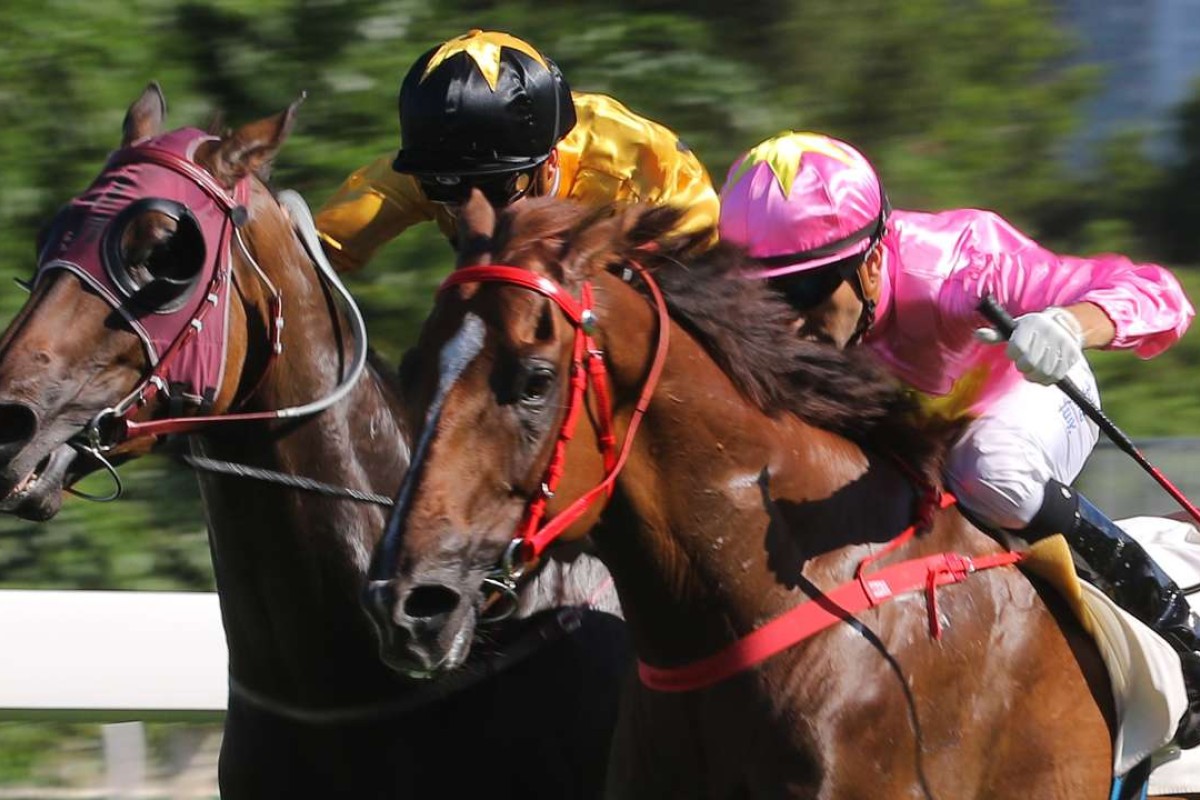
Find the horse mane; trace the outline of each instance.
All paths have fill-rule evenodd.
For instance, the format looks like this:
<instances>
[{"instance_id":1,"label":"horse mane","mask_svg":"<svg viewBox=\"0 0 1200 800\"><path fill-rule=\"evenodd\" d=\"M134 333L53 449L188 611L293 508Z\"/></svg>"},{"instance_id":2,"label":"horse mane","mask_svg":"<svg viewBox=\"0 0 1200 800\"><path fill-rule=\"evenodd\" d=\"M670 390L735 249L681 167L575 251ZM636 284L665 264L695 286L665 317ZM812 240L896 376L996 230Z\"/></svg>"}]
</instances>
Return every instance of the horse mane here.
<instances>
[{"instance_id":1,"label":"horse mane","mask_svg":"<svg viewBox=\"0 0 1200 800\"><path fill-rule=\"evenodd\" d=\"M493 253L507 263L541 263L563 284L573 287L601 272L620 270L633 259L652 272L664 295L672 318L697 340L747 400L768 415L791 413L813 426L838 434L867 448L901 459L933 486L941 486L941 470L948 447L964 424L922 414L915 396L887 371L866 347L842 348L801 340L790 329L796 313L763 281L744 277L752 262L743 249L722 242L711 247L712 230L680 235L674 232L683 212L670 207L610 206L598 211L555 200L539 199L526 202L502 215L491 243ZM649 292L639 280L631 282L645 295Z\"/></svg>"}]
</instances>

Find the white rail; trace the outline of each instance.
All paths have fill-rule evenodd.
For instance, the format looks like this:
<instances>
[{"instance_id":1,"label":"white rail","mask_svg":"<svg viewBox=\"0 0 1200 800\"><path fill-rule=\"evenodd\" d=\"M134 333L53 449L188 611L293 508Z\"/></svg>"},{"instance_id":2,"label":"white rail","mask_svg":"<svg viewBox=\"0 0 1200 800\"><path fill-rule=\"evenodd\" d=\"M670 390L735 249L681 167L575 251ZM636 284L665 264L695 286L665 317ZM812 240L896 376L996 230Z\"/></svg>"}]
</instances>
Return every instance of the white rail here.
<instances>
[{"instance_id":1,"label":"white rail","mask_svg":"<svg viewBox=\"0 0 1200 800\"><path fill-rule=\"evenodd\" d=\"M148 592L46 591L0 590L0 717L8 719L59 718L86 721L219 718L225 709L227 690L227 653L216 594L204 593Z\"/></svg>"}]
</instances>

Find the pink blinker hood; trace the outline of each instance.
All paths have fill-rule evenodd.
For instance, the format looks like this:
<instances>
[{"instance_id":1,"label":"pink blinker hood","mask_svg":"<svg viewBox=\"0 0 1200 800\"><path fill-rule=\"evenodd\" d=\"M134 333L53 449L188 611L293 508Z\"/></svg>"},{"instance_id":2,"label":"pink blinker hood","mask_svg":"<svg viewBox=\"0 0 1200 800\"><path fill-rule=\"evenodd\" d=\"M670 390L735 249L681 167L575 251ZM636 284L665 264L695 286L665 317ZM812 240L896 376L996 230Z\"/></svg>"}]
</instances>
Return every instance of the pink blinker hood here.
<instances>
[{"instance_id":1,"label":"pink blinker hood","mask_svg":"<svg viewBox=\"0 0 1200 800\"><path fill-rule=\"evenodd\" d=\"M242 219L249 192L247 181L240 182L231 194L193 160L197 146L214 138L195 128L183 128L138 143L113 153L100 176L60 213L40 254L34 285L52 270L69 270L106 300L125 320L142 341L151 371L129 398L142 399L149 383L202 407L212 402L223 378L228 324L230 247L235 219ZM113 263L112 247L106 257L106 238L123 211L148 198L179 204L196 223L204 244L203 265L189 288L177 301L158 308L146 308L113 276L123 265Z\"/></svg>"}]
</instances>

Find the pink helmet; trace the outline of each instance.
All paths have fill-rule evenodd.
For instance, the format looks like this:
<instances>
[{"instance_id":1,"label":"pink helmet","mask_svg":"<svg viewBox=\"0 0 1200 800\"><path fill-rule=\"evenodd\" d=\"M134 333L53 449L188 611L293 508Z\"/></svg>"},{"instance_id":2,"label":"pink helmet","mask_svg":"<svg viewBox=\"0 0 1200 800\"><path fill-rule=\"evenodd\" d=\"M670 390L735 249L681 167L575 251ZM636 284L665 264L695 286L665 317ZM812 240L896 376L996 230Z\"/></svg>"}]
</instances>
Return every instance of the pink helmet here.
<instances>
[{"instance_id":1,"label":"pink helmet","mask_svg":"<svg viewBox=\"0 0 1200 800\"><path fill-rule=\"evenodd\" d=\"M867 251L882 234L889 208L879 180L869 161L850 145L830 137L813 133L785 132L759 144L733 163L721 192L720 238L745 247L752 256L764 263L762 269L749 274L753 277L766 278L817 268Z\"/></svg>"}]
</instances>

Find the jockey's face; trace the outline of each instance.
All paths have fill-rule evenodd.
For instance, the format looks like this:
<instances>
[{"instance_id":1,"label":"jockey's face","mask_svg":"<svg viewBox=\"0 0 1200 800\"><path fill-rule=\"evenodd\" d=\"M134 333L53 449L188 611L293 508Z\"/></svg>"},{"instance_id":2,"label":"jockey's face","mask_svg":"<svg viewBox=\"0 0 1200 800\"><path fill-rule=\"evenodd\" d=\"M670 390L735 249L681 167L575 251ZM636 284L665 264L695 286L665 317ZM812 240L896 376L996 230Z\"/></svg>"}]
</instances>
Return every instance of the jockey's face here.
<instances>
[{"instance_id":1,"label":"jockey's face","mask_svg":"<svg viewBox=\"0 0 1200 800\"><path fill-rule=\"evenodd\" d=\"M472 189L479 189L495 208L503 208L519 202L527 197L539 196L556 193L558 183L558 152L554 149L547 160L537 167L521 172L479 176L466 176L450 174L421 176L417 180L424 194L430 201L442 206L454 217L458 216L461 205L466 202Z\"/></svg>"},{"instance_id":2,"label":"jockey's face","mask_svg":"<svg viewBox=\"0 0 1200 800\"><path fill-rule=\"evenodd\" d=\"M519 200L529 192L535 178L535 171L476 176L451 175L453 174L421 176L418 180L424 194L432 202L446 206L456 206L466 201L472 189L479 189L494 207L501 208Z\"/></svg>"},{"instance_id":3,"label":"jockey's face","mask_svg":"<svg viewBox=\"0 0 1200 800\"><path fill-rule=\"evenodd\" d=\"M881 259L879 249L875 248L859 264L842 262L808 272L802 272L773 279L771 283L784 297L797 313L792 329L800 338L834 345L843 348L858 341L870 320L864 319L865 299L877 300L879 296Z\"/></svg>"},{"instance_id":4,"label":"jockey's face","mask_svg":"<svg viewBox=\"0 0 1200 800\"><path fill-rule=\"evenodd\" d=\"M852 280L843 278L833 291L824 300L805 310L799 310L792 329L802 338L832 344L840 348L846 347L855 336L863 311L863 303Z\"/></svg>"}]
</instances>

